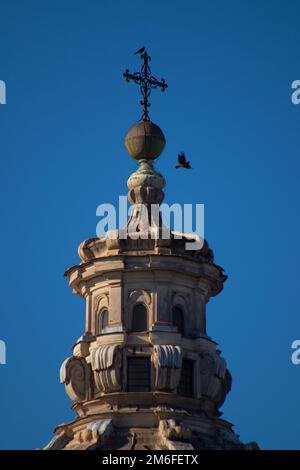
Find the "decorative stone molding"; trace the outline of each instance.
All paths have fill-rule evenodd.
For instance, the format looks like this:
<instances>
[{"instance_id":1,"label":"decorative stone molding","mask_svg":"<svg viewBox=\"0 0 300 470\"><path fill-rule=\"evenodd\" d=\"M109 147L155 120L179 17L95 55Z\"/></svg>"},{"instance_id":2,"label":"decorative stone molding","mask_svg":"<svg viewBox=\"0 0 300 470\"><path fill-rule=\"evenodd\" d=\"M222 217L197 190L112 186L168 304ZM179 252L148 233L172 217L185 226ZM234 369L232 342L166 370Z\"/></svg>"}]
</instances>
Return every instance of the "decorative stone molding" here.
<instances>
[{"instance_id":1,"label":"decorative stone molding","mask_svg":"<svg viewBox=\"0 0 300 470\"><path fill-rule=\"evenodd\" d=\"M186 441L190 441L192 437L192 433L189 427L184 423L174 419L169 419L167 420L160 420L158 430L161 443L165 449L172 450L194 450L193 445Z\"/></svg>"},{"instance_id":2,"label":"decorative stone molding","mask_svg":"<svg viewBox=\"0 0 300 470\"><path fill-rule=\"evenodd\" d=\"M96 310L100 310L104 308L108 308L109 306L109 294L107 293L102 293L98 295L96 295L94 302L94 309Z\"/></svg>"},{"instance_id":3,"label":"decorative stone molding","mask_svg":"<svg viewBox=\"0 0 300 470\"><path fill-rule=\"evenodd\" d=\"M120 391L122 388L121 378L122 356L121 348L117 345L105 345L92 350L91 353L91 361L92 369L94 372L94 377L96 389L100 392L105 393L110 393Z\"/></svg>"},{"instance_id":4,"label":"decorative stone molding","mask_svg":"<svg viewBox=\"0 0 300 470\"><path fill-rule=\"evenodd\" d=\"M189 440L191 437L192 433L189 427L184 423L174 419L169 419L167 420L160 420L159 425L159 431L164 434L167 439L176 440Z\"/></svg>"},{"instance_id":5,"label":"decorative stone molding","mask_svg":"<svg viewBox=\"0 0 300 470\"><path fill-rule=\"evenodd\" d=\"M226 361L220 356L219 352L211 353L213 352L204 351L200 353L199 368L199 377L200 395L208 398L215 403L218 409L222 405L228 392L230 391L232 382L231 375L226 366Z\"/></svg>"},{"instance_id":6,"label":"decorative stone molding","mask_svg":"<svg viewBox=\"0 0 300 470\"><path fill-rule=\"evenodd\" d=\"M87 425L82 429L78 430L64 447L64 450L92 450L97 449L106 443L107 440L111 435L114 429L111 419L105 419L92 422ZM53 446L50 450L54 450Z\"/></svg>"},{"instance_id":7,"label":"decorative stone molding","mask_svg":"<svg viewBox=\"0 0 300 470\"><path fill-rule=\"evenodd\" d=\"M130 307L131 307L137 303L143 303L148 306L150 306L151 302L151 295L150 291L144 290L132 290L128 292L128 298Z\"/></svg>"},{"instance_id":8,"label":"decorative stone molding","mask_svg":"<svg viewBox=\"0 0 300 470\"><path fill-rule=\"evenodd\" d=\"M89 343L92 337L90 336L81 336L74 345L72 349L73 349L73 356L78 357L86 358L89 354ZM88 342L86 338L88 338L89 341Z\"/></svg>"},{"instance_id":9,"label":"decorative stone molding","mask_svg":"<svg viewBox=\"0 0 300 470\"><path fill-rule=\"evenodd\" d=\"M159 390L174 390L177 386L180 379L182 362L182 354L181 350L179 346L167 345L156 345L153 349L152 359L155 369L155 388Z\"/></svg>"},{"instance_id":10,"label":"decorative stone molding","mask_svg":"<svg viewBox=\"0 0 300 470\"><path fill-rule=\"evenodd\" d=\"M83 358L76 357L72 356L72 357L66 359L62 364L60 370L60 382L65 384L66 392L69 396L73 402L78 402L83 401L88 399L88 394L90 383L90 367Z\"/></svg>"},{"instance_id":11,"label":"decorative stone molding","mask_svg":"<svg viewBox=\"0 0 300 470\"><path fill-rule=\"evenodd\" d=\"M60 432L54 436L51 440L43 449L44 450L60 450L64 449L73 438L73 432L67 428L66 429L60 430Z\"/></svg>"}]
</instances>

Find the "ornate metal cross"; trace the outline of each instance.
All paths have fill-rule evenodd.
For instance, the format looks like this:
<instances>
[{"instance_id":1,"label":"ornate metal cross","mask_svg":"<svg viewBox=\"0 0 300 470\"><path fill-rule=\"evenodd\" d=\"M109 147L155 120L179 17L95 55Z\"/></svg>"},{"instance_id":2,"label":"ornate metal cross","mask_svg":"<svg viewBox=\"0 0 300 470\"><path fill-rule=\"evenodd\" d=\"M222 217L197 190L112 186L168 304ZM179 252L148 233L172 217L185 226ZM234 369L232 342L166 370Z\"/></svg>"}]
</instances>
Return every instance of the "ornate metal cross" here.
<instances>
[{"instance_id":1,"label":"ornate metal cross","mask_svg":"<svg viewBox=\"0 0 300 470\"><path fill-rule=\"evenodd\" d=\"M163 78L160 81L151 75L151 70L149 64L151 58L146 51L145 48L142 48L135 53L140 55L140 56L143 61L140 72L130 73L127 68L123 75L128 83L132 79L138 86L139 84L142 95L142 99L140 103L143 107L143 112L141 120L146 121L150 121L148 108L150 107L149 97L153 88L160 88L163 92L168 86Z\"/></svg>"}]
</instances>

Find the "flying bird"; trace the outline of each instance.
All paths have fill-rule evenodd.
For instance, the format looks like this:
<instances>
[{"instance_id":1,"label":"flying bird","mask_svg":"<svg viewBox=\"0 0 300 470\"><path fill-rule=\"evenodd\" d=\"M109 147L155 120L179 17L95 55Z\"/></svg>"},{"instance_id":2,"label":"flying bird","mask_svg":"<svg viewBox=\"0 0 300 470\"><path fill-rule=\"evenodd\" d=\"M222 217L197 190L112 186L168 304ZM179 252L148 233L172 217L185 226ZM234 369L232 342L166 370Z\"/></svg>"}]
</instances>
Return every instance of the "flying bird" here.
<instances>
[{"instance_id":1,"label":"flying bird","mask_svg":"<svg viewBox=\"0 0 300 470\"><path fill-rule=\"evenodd\" d=\"M181 167L187 169L191 169L191 167L190 162L186 161L186 158L184 152L180 152L178 156L178 165L175 166L176 170L177 169Z\"/></svg>"},{"instance_id":2,"label":"flying bird","mask_svg":"<svg viewBox=\"0 0 300 470\"><path fill-rule=\"evenodd\" d=\"M143 47L139 49L134 53L134 55L139 54L141 54L145 52L145 47Z\"/></svg>"}]
</instances>

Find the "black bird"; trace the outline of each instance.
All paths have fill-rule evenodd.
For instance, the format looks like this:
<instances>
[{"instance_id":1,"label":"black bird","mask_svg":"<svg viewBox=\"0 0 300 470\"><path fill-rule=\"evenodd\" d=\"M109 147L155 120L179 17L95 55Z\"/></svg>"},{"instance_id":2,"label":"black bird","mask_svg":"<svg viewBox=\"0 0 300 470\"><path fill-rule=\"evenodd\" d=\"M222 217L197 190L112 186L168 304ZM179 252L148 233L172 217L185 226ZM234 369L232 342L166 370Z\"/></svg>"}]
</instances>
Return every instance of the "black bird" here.
<instances>
[{"instance_id":1,"label":"black bird","mask_svg":"<svg viewBox=\"0 0 300 470\"><path fill-rule=\"evenodd\" d=\"M175 166L176 170L177 169L181 167L187 169L191 169L191 167L190 162L187 162L186 159L184 152L180 152L178 156L178 165Z\"/></svg>"},{"instance_id":2,"label":"black bird","mask_svg":"<svg viewBox=\"0 0 300 470\"><path fill-rule=\"evenodd\" d=\"M139 49L134 53L134 55L139 54L141 54L145 52L145 47L143 47Z\"/></svg>"}]
</instances>

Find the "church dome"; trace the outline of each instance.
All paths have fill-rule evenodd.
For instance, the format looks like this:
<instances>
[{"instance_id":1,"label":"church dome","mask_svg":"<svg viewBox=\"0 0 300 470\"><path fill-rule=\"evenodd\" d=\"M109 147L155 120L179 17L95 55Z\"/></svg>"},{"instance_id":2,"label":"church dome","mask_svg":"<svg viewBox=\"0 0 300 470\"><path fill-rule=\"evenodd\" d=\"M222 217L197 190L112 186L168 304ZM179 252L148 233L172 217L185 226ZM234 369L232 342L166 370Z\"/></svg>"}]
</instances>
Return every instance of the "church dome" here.
<instances>
[{"instance_id":1,"label":"church dome","mask_svg":"<svg viewBox=\"0 0 300 470\"><path fill-rule=\"evenodd\" d=\"M131 157L137 160L144 159L154 160L159 157L163 150L165 146L166 141L163 133L159 126L149 121L143 121L133 125L129 130L125 138L125 145L128 152Z\"/></svg>"}]
</instances>

